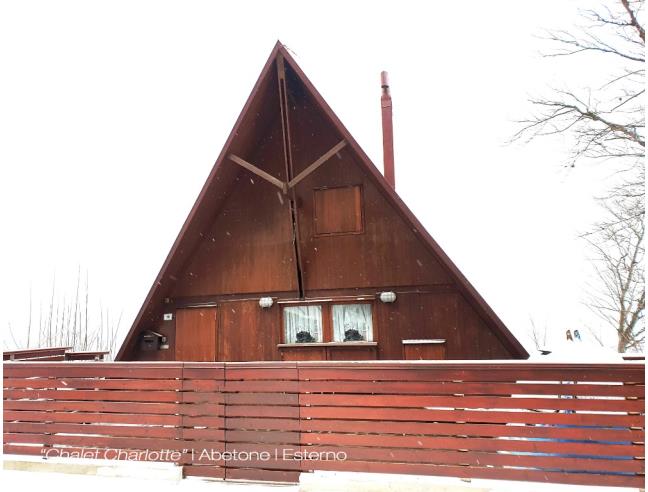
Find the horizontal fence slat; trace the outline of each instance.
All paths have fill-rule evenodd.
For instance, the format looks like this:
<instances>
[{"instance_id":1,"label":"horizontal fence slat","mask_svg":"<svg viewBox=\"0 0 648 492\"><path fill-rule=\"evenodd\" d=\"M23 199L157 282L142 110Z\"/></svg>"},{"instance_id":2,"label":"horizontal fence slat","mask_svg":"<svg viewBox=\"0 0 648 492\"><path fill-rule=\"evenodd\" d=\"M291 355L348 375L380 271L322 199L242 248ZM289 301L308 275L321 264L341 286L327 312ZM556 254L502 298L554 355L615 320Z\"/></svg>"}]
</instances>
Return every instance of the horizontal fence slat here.
<instances>
[{"instance_id":1,"label":"horizontal fence slat","mask_svg":"<svg viewBox=\"0 0 648 492\"><path fill-rule=\"evenodd\" d=\"M178 379L182 377L182 368L180 364L173 366L132 366L116 363L107 363L103 366L91 363L80 362L76 363L68 362L64 364L46 363L14 362L16 363L3 363L4 369L4 377L14 378L19 377L104 377L131 379L135 378L142 379Z\"/></svg>"},{"instance_id":2,"label":"horizontal fence slat","mask_svg":"<svg viewBox=\"0 0 648 492\"><path fill-rule=\"evenodd\" d=\"M59 422L84 423L136 424L141 426L143 421L148 425L169 425L178 426L182 421L182 417L178 415L144 414L134 414L130 413L122 414L115 413L81 412L72 411L68 412L28 411L15 411L4 409L4 421L41 422Z\"/></svg>"},{"instance_id":3,"label":"horizontal fence slat","mask_svg":"<svg viewBox=\"0 0 648 492\"><path fill-rule=\"evenodd\" d=\"M309 394L300 396L300 403L311 406L355 406L378 407L407 407L411 408L428 407L507 409L541 409L564 410L584 410L626 412L640 412L645 406L645 401L620 399L604 399L548 398L517 398L482 396L436 396L414 395L344 395Z\"/></svg>"},{"instance_id":4,"label":"horizontal fence slat","mask_svg":"<svg viewBox=\"0 0 648 492\"><path fill-rule=\"evenodd\" d=\"M223 365L214 367L211 363L210 365L199 366L195 365L191 367L184 367L182 370L182 378L186 380L203 380L207 379L224 381L225 370Z\"/></svg>"},{"instance_id":5,"label":"horizontal fence slat","mask_svg":"<svg viewBox=\"0 0 648 492\"><path fill-rule=\"evenodd\" d=\"M221 393L217 392L182 392L179 397L184 404L197 403L218 403L222 404L225 403L225 395Z\"/></svg>"},{"instance_id":6,"label":"horizontal fence slat","mask_svg":"<svg viewBox=\"0 0 648 492\"><path fill-rule=\"evenodd\" d=\"M195 417L206 416L206 417L221 416L225 416L225 405L217 403L191 403L178 405L177 411L183 415Z\"/></svg>"},{"instance_id":7,"label":"horizontal fence slat","mask_svg":"<svg viewBox=\"0 0 648 492\"><path fill-rule=\"evenodd\" d=\"M53 389L57 388L68 389L96 389L119 390L155 391L170 390L178 390L183 389L181 380L171 379L153 379L149 380L141 379L116 379L82 378L4 378L3 384L5 389Z\"/></svg>"},{"instance_id":8,"label":"horizontal fence slat","mask_svg":"<svg viewBox=\"0 0 648 492\"><path fill-rule=\"evenodd\" d=\"M216 379L183 379L181 385L181 389L184 391L198 391L202 392L206 391L213 392L219 392L223 390L224 385L224 381Z\"/></svg>"},{"instance_id":9,"label":"horizontal fence slat","mask_svg":"<svg viewBox=\"0 0 648 492\"><path fill-rule=\"evenodd\" d=\"M225 468L221 466L209 466L191 465L189 466L183 466L183 476L186 477L191 476L209 478L225 479Z\"/></svg>"},{"instance_id":10,"label":"horizontal fence slat","mask_svg":"<svg viewBox=\"0 0 648 492\"><path fill-rule=\"evenodd\" d=\"M224 424L227 429L236 430L240 429L251 430L275 430L298 431L300 430L300 424L301 420L297 419L277 418L243 417L236 417L228 416Z\"/></svg>"},{"instance_id":11,"label":"horizontal fence slat","mask_svg":"<svg viewBox=\"0 0 648 492\"><path fill-rule=\"evenodd\" d=\"M119 437L138 437L175 439L180 437L180 430L174 427L151 426L147 427L139 426L123 426L92 424L74 424L50 423L4 422L4 431L10 433L58 433L88 435L99 435Z\"/></svg>"},{"instance_id":12,"label":"horizontal fence slat","mask_svg":"<svg viewBox=\"0 0 648 492\"><path fill-rule=\"evenodd\" d=\"M284 419L285 418L299 419L300 411L298 407L290 406L272 406L250 405L232 405L227 407L227 417L260 417Z\"/></svg>"},{"instance_id":13,"label":"horizontal fence slat","mask_svg":"<svg viewBox=\"0 0 648 492\"><path fill-rule=\"evenodd\" d=\"M447 422L504 423L582 425L590 425L604 427L642 427L644 419L639 415L583 414L575 413L563 414L552 412L542 413L538 412L458 410L431 410L427 409L364 407L316 407L301 407L301 418L318 419L347 419L393 421L413 421L428 422L432 421Z\"/></svg>"},{"instance_id":14,"label":"horizontal fence slat","mask_svg":"<svg viewBox=\"0 0 648 492\"><path fill-rule=\"evenodd\" d=\"M271 482L283 482L294 483L299 481L300 471L251 469L247 468L228 468L226 472L226 478L232 480L268 481Z\"/></svg>"},{"instance_id":15,"label":"horizontal fence slat","mask_svg":"<svg viewBox=\"0 0 648 492\"><path fill-rule=\"evenodd\" d=\"M442 365L431 367L413 365L407 368L401 363L400 367L371 367L359 365L353 369L332 367L322 368L300 367L300 377L309 380L353 380L376 381L423 381L435 382L454 381L473 382L560 381L565 383L578 381L587 382L621 382L642 384L646 381L644 374L634 366L619 367L615 374L599 366L580 367L576 366L570 370L560 367L555 367L542 365L530 366L521 365L485 366L483 370L468 369Z\"/></svg>"},{"instance_id":16,"label":"horizontal fence slat","mask_svg":"<svg viewBox=\"0 0 648 492\"><path fill-rule=\"evenodd\" d=\"M193 427L216 428L225 428L225 420L224 415L193 416L191 415L183 415L181 418L183 428L184 427Z\"/></svg>"},{"instance_id":17,"label":"horizontal fence slat","mask_svg":"<svg viewBox=\"0 0 648 492\"><path fill-rule=\"evenodd\" d=\"M225 432L223 429L205 428L184 428L180 430L182 438L186 440L197 440L201 441L208 440L225 440Z\"/></svg>"},{"instance_id":18,"label":"horizontal fence slat","mask_svg":"<svg viewBox=\"0 0 648 492\"><path fill-rule=\"evenodd\" d=\"M581 396L614 396L643 398L645 394L645 385L624 385L618 382L602 384L562 384L558 381L553 383L517 383L513 382L485 383L454 382L380 381L338 381L306 380L300 382L300 392L305 393L395 394L400 395L408 394L447 395L460 394L467 395L558 395Z\"/></svg>"},{"instance_id":19,"label":"horizontal fence slat","mask_svg":"<svg viewBox=\"0 0 648 492\"><path fill-rule=\"evenodd\" d=\"M226 380L223 390L229 392L269 392L273 393L278 392L295 393L299 392L299 381L279 381L273 380L261 381L257 380L249 381L234 381Z\"/></svg>"},{"instance_id":20,"label":"horizontal fence slat","mask_svg":"<svg viewBox=\"0 0 648 492\"><path fill-rule=\"evenodd\" d=\"M300 433L293 431L271 431L249 430L226 430L226 438L229 443L285 443L300 445Z\"/></svg>"},{"instance_id":21,"label":"horizontal fence slat","mask_svg":"<svg viewBox=\"0 0 648 492\"><path fill-rule=\"evenodd\" d=\"M611 456L622 456L637 457L643 455L645 449L643 445L586 443L564 442L560 440L514 440L443 437L364 435L342 434L302 434L302 444L336 444L342 446L361 446L403 448L424 448L429 450L440 449L463 449L477 451L495 451L590 455Z\"/></svg>"},{"instance_id":22,"label":"horizontal fence slat","mask_svg":"<svg viewBox=\"0 0 648 492\"><path fill-rule=\"evenodd\" d=\"M180 405L175 403L140 403L97 401L63 401L29 400L4 400L4 408L10 410L37 410L60 411L77 411L138 414L171 414L178 413L180 409Z\"/></svg>"},{"instance_id":23,"label":"horizontal fence slat","mask_svg":"<svg viewBox=\"0 0 648 492\"><path fill-rule=\"evenodd\" d=\"M4 390L3 394L3 398L8 400L12 399L16 400L29 399L41 400L42 399L64 401L96 401L149 402L173 402L180 401L181 397L180 393L175 391L147 391L97 390L86 390L64 389L51 390L45 389L19 389L15 390Z\"/></svg>"},{"instance_id":24,"label":"horizontal fence slat","mask_svg":"<svg viewBox=\"0 0 648 492\"><path fill-rule=\"evenodd\" d=\"M396 449L373 447L346 447L342 448L334 446L314 446L306 448L308 452L331 457L336 453L344 451L346 459L354 461L374 461L400 463L416 463L446 465L479 466L499 466L556 469L567 471L595 471L604 470L614 472L631 472L636 473L642 471L642 464L639 460L627 459L614 459L594 458L584 459L552 456L545 453L532 454L510 454L478 452L467 453L455 450L421 449Z\"/></svg>"},{"instance_id":25,"label":"horizontal fence slat","mask_svg":"<svg viewBox=\"0 0 648 492\"><path fill-rule=\"evenodd\" d=\"M419 436L428 435L468 437L497 437L552 438L611 442L618 441L628 441L633 442L642 441L644 436L644 429L616 428L594 428L590 426L576 426L568 427L559 424L549 425L514 425L506 423L485 424L461 423L372 421L303 419L300 427L302 432L315 432L360 433L376 435L411 434ZM252 424L234 422L233 427Z\"/></svg>"},{"instance_id":26,"label":"horizontal fence slat","mask_svg":"<svg viewBox=\"0 0 648 492\"><path fill-rule=\"evenodd\" d=\"M175 450L192 449L205 449L224 450L224 443L216 441L192 441L148 438L130 437L112 437L77 435L47 434L17 433L4 432L4 444L42 444L52 446L56 445L85 447L89 448L104 447L114 449L162 450L168 449Z\"/></svg>"},{"instance_id":27,"label":"horizontal fence slat","mask_svg":"<svg viewBox=\"0 0 648 492\"><path fill-rule=\"evenodd\" d=\"M230 405L290 405L295 406L299 405L299 398L298 394L292 393L226 393L226 403Z\"/></svg>"}]
</instances>

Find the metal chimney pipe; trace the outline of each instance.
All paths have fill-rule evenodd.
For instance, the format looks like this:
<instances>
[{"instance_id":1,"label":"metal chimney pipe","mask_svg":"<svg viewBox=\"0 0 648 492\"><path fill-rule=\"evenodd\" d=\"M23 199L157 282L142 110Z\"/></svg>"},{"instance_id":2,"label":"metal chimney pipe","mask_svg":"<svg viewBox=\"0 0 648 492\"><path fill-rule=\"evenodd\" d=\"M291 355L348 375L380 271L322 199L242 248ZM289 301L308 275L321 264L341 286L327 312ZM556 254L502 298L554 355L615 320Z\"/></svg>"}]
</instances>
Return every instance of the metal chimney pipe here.
<instances>
[{"instance_id":1,"label":"metal chimney pipe","mask_svg":"<svg viewBox=\"0 0 648 492\"><path fill-rule=\"evenodd\" d=\"M392 102L389 85L388 74L386 71L381 71L381 85L382 89L381 102L383 141L384 177L391 187L395 189L395 175L394 158L393 135L392 106Z\"/></svg>"}]
</instances>

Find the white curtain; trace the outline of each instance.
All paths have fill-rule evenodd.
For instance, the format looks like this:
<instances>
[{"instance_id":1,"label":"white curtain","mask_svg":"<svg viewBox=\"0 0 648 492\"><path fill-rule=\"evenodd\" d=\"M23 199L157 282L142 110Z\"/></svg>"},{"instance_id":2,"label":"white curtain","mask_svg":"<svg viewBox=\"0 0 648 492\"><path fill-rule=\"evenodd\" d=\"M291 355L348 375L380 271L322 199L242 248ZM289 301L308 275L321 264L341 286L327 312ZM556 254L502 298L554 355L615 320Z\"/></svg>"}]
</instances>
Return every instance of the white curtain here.
<instances>
[{"instance_id":1,"label":"white curtain","mask_svg":"<svg viewBox=\"0 0 648 492\"><path fill-rule=\"evenodd\" d=\"M310 333L315 342L322 342L322 308L318 305L303 305L301 306L295 306L285 307L283 313L284 323L285 343L299 343L297 333L304 332Z\"/></svg>"},{"instance_id":2,"label":"white curtain","mask_svg":"<svg viewBox=\"0 0 648 492\"><path fill-rule=\"evenodd\" d=\"M373 337L372 330L372 316L370 304L341 304L337 305L333 305L332 310L334 337L334 341L345 341L345 333L347 330L354 329L358 331L364 341L372 341Z\"/></svg>"}]
</instances>

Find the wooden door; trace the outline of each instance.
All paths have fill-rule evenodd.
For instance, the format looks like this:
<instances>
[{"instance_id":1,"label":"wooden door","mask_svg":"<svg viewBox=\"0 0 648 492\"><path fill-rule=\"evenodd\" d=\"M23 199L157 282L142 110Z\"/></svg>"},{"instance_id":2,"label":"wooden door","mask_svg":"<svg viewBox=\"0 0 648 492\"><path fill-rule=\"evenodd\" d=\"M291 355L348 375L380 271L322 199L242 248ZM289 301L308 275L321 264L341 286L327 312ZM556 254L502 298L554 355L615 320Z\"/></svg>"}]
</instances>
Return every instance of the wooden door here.
<instances>
[{"instance_id":1,"label":"wooden door","mask_svg":"<svg viewBox=\"0 0 648 492\"><path fill-rule=\"evenodd\" d=\"M176 316L175 360L180 361L216 361L217 311L217 307L209 307L207 308L197 308L177 309Z\"/></svg>"}]
</instances>

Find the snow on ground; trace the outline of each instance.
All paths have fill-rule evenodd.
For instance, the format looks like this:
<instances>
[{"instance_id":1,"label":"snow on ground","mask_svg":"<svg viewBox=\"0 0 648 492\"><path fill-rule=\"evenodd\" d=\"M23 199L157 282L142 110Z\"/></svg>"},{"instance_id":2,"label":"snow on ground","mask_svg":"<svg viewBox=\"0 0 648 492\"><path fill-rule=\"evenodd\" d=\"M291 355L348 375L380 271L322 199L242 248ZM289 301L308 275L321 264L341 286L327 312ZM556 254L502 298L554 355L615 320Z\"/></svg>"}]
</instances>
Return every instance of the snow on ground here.
<instances>
[{"instance_id":1,"label":"snow on ground","mask_svg":"<svg viewBox=\"0 0 648 492\"><path fill-rule=\"evenodd\" d=\"M304 492L336 492L340 491L351 492L637 492L639 488L610 487L583 485L573 485L549 483L480 479L466 480L450 477L387 474L317 471L313 473L301 475L300 483Z\"/></svg>"},{"instance_id":2,"label":"snow on ground","mask_svg":"<svg viewBox=\"0 0 648 492\"><path fill-rule=\"evenodd\" d=\"M125 492L138 491L173 492L203 491L208 492L297 492L299 488L297 485L275 485L252 483L241 483L191 478L176 481L172 480L157 480L153 478L129 478L42 472L2 470L2 485L5 490L90 490L94 492L115 491Z\"/></svg>"},{"instance_id":3,"label":"snow on ground","mask_svg":"<svg viewBox=\"0 0 648 492\"><path fill-rule=\"evenodd\" d=\"M632 492L640 489L632 488L581 486L529 482L488 480L473 480L469 482L447 477L426 477L355 473L317 472L308 476L302 485L305 490L321 492L336 492L345 490L359 492L398 490L452 492ZM126 492L135 491L178 492L299 492L299 485L288 485L230 482L192 478L177 480L158 480L154 478L128 478L43 472L2 470L2 487L10 491L12 487L24 490L90 490L94 492L115 491Z\"/></svg>"}]
</instances>

